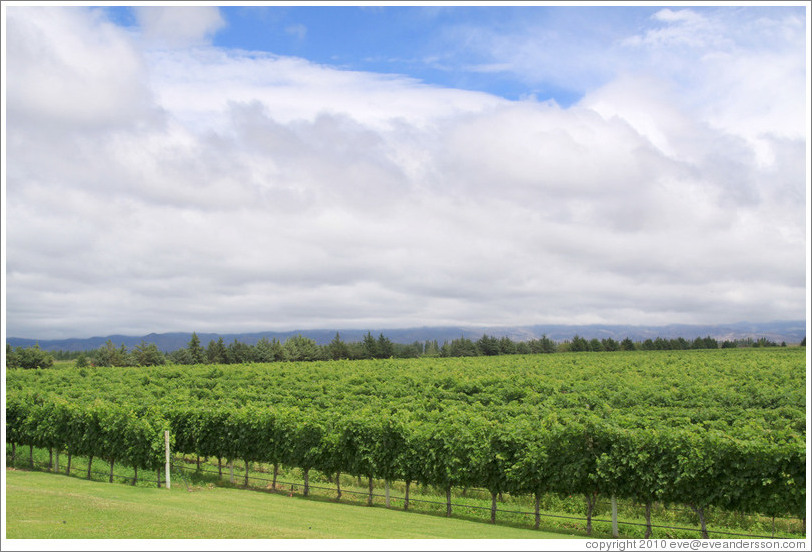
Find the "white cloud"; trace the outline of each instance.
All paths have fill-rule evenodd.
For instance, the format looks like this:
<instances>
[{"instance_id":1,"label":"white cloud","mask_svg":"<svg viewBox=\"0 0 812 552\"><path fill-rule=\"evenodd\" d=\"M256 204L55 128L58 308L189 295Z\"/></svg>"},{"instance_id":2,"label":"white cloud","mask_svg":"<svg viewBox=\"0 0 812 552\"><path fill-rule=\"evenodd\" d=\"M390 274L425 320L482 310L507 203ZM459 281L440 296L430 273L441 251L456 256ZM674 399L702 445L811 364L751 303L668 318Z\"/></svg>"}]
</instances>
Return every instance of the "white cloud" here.
<instances>
[{"instance_id":1,"label":"white cloud","mask_svg":"<svg viewBox=\"0 0 812 552\"><path fill-rule=\"evenodd\" d=\"M763 58L738 66L705 61L702 91L686 95L679 82L656 73L621 75L568 108L532 101L512 102L485 94L427 86L408 78L336 70L299 59L209 48L139 51L131 35L110 25L93 10L10 10L7 172L7 315L9 335L47 337L178 330L223 331L325 327L378 328L442 324L621 323L727 322L744 319L804 318L805 135L791 119L802 84L794 58L761 50ZM74 109L57 98L29 98L53 66L66 87L93 86L111 98ZM787 107L759 117L769 91L748 69L765 66L767 58L784 62L765 78L786 83ZM90 45L101 43L121 53L122 62L111 68ZM743 91L733 99L699 99L736 81ZM64 42L77 48L77 57L34 56ZM771 155L753 157L754 139L767 145ZM136 93L119 94L120 81ZM61 124L59 133L42 131Z\"/></svg>"},{"instance_id":2,"label":"white cloud","mask_svg":"<svg viewBox=\"0 0 812 552\"><path fill-rule=\"evenodd\" d=\"M304 40L307 34L307 27L301 24L297 24L293 25L290 25L285 28L286 33L296 37L299 41Z\"/></svg>"},{"instance_id":3,"label":"white cloud","mask_svg":"<svg viewBox=\"0 0 812 552\"><path fill-rule=\"evenodd\" d=\"M150 115L151 99L143 60L131 41L114 25L105 20L101 12L82 8L68 10L43 7L25 8L10 5L7 9L7 99L11 108L7 114L12 125L17 117L24 118L27 124L36 123L50 130L75 128L82 129L136 124Z\"/></svg>"},{"instance_id":4,"label":"white cloud","mask_svg":"<svg viewBox=\"0 0 812 552\"><path fill-rule=\"evenodd\" d=\"M151 75L160 104L186 125L199 129L217 129L232 123L219 117L229 114L228 105L234 103L259 104L266 115L284 125L299 120L313 120L321 114L342 114L376 128L390 127L399 120L408 120L410 125L433 125L437 119L504 103L501 99L483 93L452 90L428 86L406 77L337 70L311 63L303 59L277 56L253 52L199 49L192 51L158 52L149 54Z\"/></svg>"},{"instance_id":5,"label":"white cloud","mask_svg":"<svg viewBox=\"0 0 812 552\"><path fill-rule=\"evenodd\" d=\"M134 10L143 38L149 45L168 48L179 48L207 44L213 34L226 25L216 6L136 6Z\"/></svg>"},{"instance_id":6,"label":"white cloud","mask_svg":"<svg viewBox=\"0 0 812 552\"><path fill-rule=\"evenodd\" d=\"M635 46L646 46L652 48L673 48L686 47L697 48L718 47L726 43L728 33L714 24L707 18L690 9L673 10L667 8L657 11L652 17L653 20L664 22L665 26L659 28L647 30L643 36L632 36L624 43Z\"/></svg>"}]
</instances>

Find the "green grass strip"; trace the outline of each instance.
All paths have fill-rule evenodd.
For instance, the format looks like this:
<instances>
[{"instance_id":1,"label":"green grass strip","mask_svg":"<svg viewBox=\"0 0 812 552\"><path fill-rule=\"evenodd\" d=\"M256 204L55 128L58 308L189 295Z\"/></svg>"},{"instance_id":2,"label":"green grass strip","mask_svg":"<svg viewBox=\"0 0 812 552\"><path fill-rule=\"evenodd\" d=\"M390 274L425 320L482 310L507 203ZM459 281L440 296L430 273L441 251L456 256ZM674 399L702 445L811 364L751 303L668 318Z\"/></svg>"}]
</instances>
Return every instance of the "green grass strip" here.
<instances>
[{"instance_id":1,"label":"green grass strip","mask_svg":"<svg viewBox=\"0 0 812 552\"><path fill-rule=\"evenodd\" d=\"M101 483L57 474L12 470L6 472L7 539L364 539L564 539L572 536L387 509L307 499L301 497L211 486L196 486L189 489L177 484L170 490Z\"/></svg>"}]
</instances>

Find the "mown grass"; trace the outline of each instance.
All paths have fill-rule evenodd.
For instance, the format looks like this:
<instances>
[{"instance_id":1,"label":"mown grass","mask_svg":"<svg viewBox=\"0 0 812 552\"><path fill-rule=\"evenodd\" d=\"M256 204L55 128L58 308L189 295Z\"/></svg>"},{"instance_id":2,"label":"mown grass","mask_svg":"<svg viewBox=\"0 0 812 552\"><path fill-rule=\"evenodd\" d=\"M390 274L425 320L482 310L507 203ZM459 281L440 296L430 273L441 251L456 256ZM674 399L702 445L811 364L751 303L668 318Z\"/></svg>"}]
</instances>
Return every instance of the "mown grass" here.
<instances>
[{"instance_id":1,"label":"mown grass","mask_svg":"<svg viewBox=\"0 0 812 552\"><path fill-rule=\"evenodd\" d=\"M227 465L222 466L223 477L219 478L216 458L201 462L201 471L196 470L195 457L175 455L172 479L174 487L192 490L219 487L265 496L270 493L272 466L252 462L248 489L244 487L244 462L234 462L234 483L230 483L230 474ZM770 518L709 509L708 516L711 538L745 538L749 535L755 537L803 538L803 523L796 519L775 519L775 528ZM584 516L585 503L582 496L563 497L546 495L542 497L541 533L586 536ZM697 517L686 508L656 504L653 512L654 538L699 538ZM456 489L452 491L453 519L489 526L490 510L490 495L483 489ZM497 526L533 531L532 539L542 535L533 529L532 498L507 494L498 502ZM408 514L419 514L445 520L445 493L429 486L413 484L411 488L411 502ZM641 505L619 501L620 536L624 538L642 538L645 530ZM341 477L342 504L366 508L368 482L345 474ZM311 493L307 500L332 504L337 504L335 481L313 470L310 477ZM277 493L301 498L303 487L301 470L282 466L279 474ZM611 538L610 507L607 498L598 504L593 519L593 538ZM403 510L404 482L391 482L391 511ZM129 485L132 481L133 469L116 463L113 487ZM96 457L93 463L92 480L106 483L109 478L109 463ZM86 479L87 458L73 457L71 469L71 479ZM156 489L156 472L140 470L138 488ZM17 447L14 466L29 470L29 447ZM48 450L34 448L34 467L39 470L48 470ZM374 480L375 506L381 508L385 505L383 481ZM64 453L59 457L59 472L65 473L67 459ZM10 459L11 448L7 446L7 463Z\"/></svg>"},{"instance_id":2,"label":"mown grass","mask_svg":"<svg viewBox=\"0 0 812 552\"><path fill-rule=\"evenodd\" d=\"M383 508L307 499L282 493L251 492L213 485L173 485L171 489L99 483L61 474L9 469L6 474L7 539L501 539L551 539L573 538L567 535L506 526L485 524L461 519L436 517Z\"/></svg>"},{"instance_id":3,"label":"mown grass","mask_svg":"<svg viewBox=\"0 0 812 552\"><path fill-rule=\"evenodd\" d=\"M771 518L764 516L744 514L715 508L707 508L706 517L711 538L761 538L773 536L781 538L804 538L802 520L791 518ZM541 500L541 530L586 535L585 500L581 495L563 497L553 494L545 494ZM652 509L653 538L691 539L700 537L699 523L696 514L685 506L656 503ZM216 461L201 462L201 471L196 471L194 457L175 455L176 467L185 467L179 472L190 481L244 487L244 462L239 461L234 464L235 482L231 484L227 467L223 465L223 478L218 478ZM488 523L490 518L490 494L483 489L453 488L452 493L452 515L457 518ZM506 494L498 500L497 523L521 528L533 526L533 508L532 497ZM410 510L432 515L445 516L446 507L444 490L413 483L410 491L411 501ZM619 533L622 538L643 538L645 533L644 506L630 501L618 500ZM611 507L609 497L601 497L593 514L593 538L611 538ZM366 478L360 481L346 474L341 477L342 502L366 504L368 490ZM333 499L336 495L335 480L313 470L310 476L311 498ZM251 462L249 480L250 487L270 488L272 466ZM302 493L303 479L300 468L281 468L279 475L280 487ZM396 481L391 484L391 503L393 508L402 508L406 483ZM374 480L374 504L384 505L384 481Z\"/></svg>"}]
</instances>

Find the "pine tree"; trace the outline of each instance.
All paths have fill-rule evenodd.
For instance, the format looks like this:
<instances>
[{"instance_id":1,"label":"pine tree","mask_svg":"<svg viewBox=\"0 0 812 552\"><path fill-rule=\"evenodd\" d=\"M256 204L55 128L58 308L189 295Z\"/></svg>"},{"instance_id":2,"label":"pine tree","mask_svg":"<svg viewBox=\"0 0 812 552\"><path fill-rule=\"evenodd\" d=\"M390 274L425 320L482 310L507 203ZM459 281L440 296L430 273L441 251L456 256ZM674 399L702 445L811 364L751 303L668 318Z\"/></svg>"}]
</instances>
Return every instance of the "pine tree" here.
<instances>
[{"instance_id":1,"label":"pine tree","mask_svg":"<svg viewBox=\"0 0 812 552\"><path fill-rule=\"evenodd\" d=\"M377 358L378 352L378 346L377 342L374 337L373 338L370 331L364 337L362 343L362 354L363 358L368 359Z\"/></svg>"},{"instance_id":2,"label":"pine tree","mask_svg":"<svg viewBox=\"0 0 812 552\"><path fill-rule=\"evenodd\" d=\"M337 332L334 338L327 346L327 353L329 357L334 360L346 359L349 358L349 350L346 344L342 341L338 332Z\"/></svg>"},{"instance_id":3,"label":"pine tree","mask_svg":"<svg viewBox=\"0 0 812 552\"><path fill-rule=\"evenodd\" d=\"M201 345L198 337L194 331L192 336L187 348L188 348L191 358L193 364L202 364L206 363L206 355Z\"/></svg>"},{"instance_id":4,"label":"pine tree","mask_svg":"<svg viewBox=\"0 0 812 552\"><path fill-rule=\"evenodd\" d=\"M219 337L218 341L211 340L206 351L206 355L208 363L213 364L221 364L226 363L226 347L223 338Z\"/></svg>"},{"instance_id":5,"label":"pine tree","mask_svg":"<svg viewBox=\"0 0 812 552\"><path fill-rule=\"evenodd\" d=\"M377 341L377 353L376 358L390 358L394 356L394 346L392 342L381 333Z\"/></svg>"}]
</instances>

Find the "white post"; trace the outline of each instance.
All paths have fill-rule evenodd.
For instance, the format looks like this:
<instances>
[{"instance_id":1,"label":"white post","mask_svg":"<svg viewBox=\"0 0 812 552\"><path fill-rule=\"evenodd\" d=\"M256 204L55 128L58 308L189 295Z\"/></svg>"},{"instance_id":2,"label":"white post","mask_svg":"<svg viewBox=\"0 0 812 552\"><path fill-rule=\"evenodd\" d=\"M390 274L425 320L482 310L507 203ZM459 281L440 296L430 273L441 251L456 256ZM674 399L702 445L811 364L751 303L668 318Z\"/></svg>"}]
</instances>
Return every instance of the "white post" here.
<instances>
[{"instance_id":1,"label":"white post","mask_svg":"<svg viewBox=\"0 0 812 552\"><path fill-rule=\"evenodd\" d=\"M165 470L166 488L169 489L171 488L170 477L170 438L168 429L165 433L165 455L166 461L165 466Z\"/></svg>"},{"instance_id":2,"label":"white post","mask_svg":"<svg viewBox=\"0 0 812 552\"><path fill-rule=\"evenodd\" d=\"M229 462L230 476L230 482L233 483L235 482L234 473L234 469L233 460L230 460Z\"/></svg>"},{"instance_id":3,"label":"white post","mask_svg":"<svg viewBox=\"0 0 812 552\"><path fill-rule=\"evenodd\" d=\"M385 480L385 504L388 509L390 506L390 490L389 479Z\"/></svg>"},{"instance_id":4,"label":"white post","mask_svg":"<svg viewBox=\"0 0 812 552\"><path fill-rule=\"evenodd\" d=\"M614 495L611 498L611 504L612 526L612 534L613 538L619 538L618 522L617 517L617 501Z\"/></svg>"}]
</instances>

